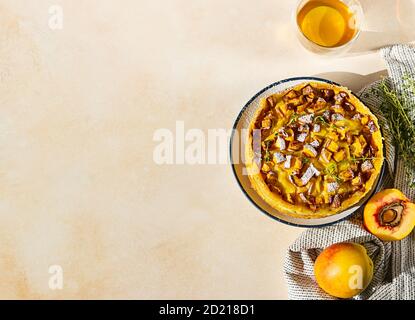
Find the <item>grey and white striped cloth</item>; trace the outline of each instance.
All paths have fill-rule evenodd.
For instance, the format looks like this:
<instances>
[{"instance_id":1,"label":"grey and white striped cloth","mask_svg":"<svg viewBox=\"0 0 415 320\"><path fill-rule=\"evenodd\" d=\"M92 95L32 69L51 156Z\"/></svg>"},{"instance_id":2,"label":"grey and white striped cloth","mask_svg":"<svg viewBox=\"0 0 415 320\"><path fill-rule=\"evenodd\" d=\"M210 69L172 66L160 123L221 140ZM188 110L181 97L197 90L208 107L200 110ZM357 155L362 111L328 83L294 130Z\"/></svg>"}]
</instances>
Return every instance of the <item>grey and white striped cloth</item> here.
<instances>
[{"instance_id":1,"label":"grey and white striped cloth","mask_svg":"<svg viewBox=\"0 0 415 320\"><path fill-rule=\"evenodd\" d=\"M374 263L374 277L368 288L361 294L354 298L359 300L368 299L415 299L415 232L401 241L395 242L384 242L366 231L362 226L362 209L350 219L331 226L307 230L289 247L284 264L284 270L290 299L335 299L322 291L315 282L313 270L314 262L321 251L328 246L334 243L347 241L359 243L365 246ZM385 140L386 154L386 171L379 189L390 187L398 188L412 200L415 200L415 191L409 188L409 184L404 173L403 164L398 158L395 163L395 150L392 143L392 138L384 118L378 108L381 102L372 89L376 82L361 90L358 94L363 102L370 107L379 118ZM391 85L397 90L403 90L403 76L407 74L415 77L415 47L407 45L395 45L381 50L381 54L387 65ZM415 114L411 114L412 118L415 122Z\"/></svg>"}]
</instances>

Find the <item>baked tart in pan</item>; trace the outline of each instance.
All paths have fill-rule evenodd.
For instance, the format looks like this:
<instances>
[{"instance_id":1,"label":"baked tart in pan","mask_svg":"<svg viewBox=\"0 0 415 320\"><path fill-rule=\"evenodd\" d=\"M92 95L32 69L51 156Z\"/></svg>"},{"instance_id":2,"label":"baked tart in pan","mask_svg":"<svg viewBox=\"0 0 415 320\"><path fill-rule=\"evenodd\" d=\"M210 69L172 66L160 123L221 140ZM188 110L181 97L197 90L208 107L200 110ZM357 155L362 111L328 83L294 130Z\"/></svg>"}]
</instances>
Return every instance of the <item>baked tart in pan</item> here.
<instances>
[{"instance_id":1,"label":"baked tart in pan","mask_svg":"<svg viewBox=\"0 0 415 320\"><path fill-rule=\"evenodd\" d=\"M271 206L280 212L292 216L303 218L320 218L338 213L356 204L370 192L380 174L383 162L383 141L377 117L347 88L327 83L315 82L306 82L261 100L260 106L250 124L245 152L247 173L252 186L259 195Z\"/></svg>"}]
</instances>

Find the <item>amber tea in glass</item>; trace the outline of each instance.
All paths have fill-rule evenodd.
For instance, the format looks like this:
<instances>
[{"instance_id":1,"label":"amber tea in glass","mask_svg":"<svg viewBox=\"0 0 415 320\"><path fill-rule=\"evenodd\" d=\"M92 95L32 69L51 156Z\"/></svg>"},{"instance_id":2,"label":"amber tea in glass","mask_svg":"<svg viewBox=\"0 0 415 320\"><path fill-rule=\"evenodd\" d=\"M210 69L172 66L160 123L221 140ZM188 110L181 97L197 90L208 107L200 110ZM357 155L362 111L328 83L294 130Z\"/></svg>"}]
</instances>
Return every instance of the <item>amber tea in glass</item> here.
<instances>
[{"instance_id":1,"label":"amber tea in glass","mask_svg":"<svg viewBox=\"0 0 415 320\"><path fill-rule=\"evenodd\" d=\"M361 8L358 1L326 0L309 0L307 1L300 1L296 14L296 23L300 31L305 38L314 45L315 49L322 49L339 48L345 46L357 37L359 30L359 13ZM309 48L311 46L305 46Z\"/></svg>"}]
</instances>

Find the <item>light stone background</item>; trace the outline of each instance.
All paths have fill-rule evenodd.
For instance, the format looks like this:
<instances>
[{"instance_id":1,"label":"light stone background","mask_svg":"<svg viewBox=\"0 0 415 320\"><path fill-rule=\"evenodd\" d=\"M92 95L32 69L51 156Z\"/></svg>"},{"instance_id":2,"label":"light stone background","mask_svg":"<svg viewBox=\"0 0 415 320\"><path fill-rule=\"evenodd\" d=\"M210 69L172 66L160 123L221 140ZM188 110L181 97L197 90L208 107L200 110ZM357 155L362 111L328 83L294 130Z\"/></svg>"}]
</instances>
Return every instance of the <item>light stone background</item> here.
<instances>
[{"instance_id":1,"label":"light stone background","mask_svg":"<svg viewBox=\"0 0 415 320\"><path fill-rule=\"evenodd\" d=\"M175 128L175 120L184 120L186 128L230 128L243 104L261 88L279 79L303 75L322 75L356 89L384 74L384 65L377 53L371 50L386 43L413 41L411 30L402 20L414 21L414 10L400 10L397 5L405 1L362 1L371 24L348 56L328 59L305 52L294 37L290 20L294 1L188 0L147 1L143 0L0 0L0 298L262 298L287 298L281 264L287 247L302 230L280 224L257 211L245 198L234 180L229 165L203 166L157 166L153 161L153 132L159 128ZM64 26L61 31L48 28L49 6L59 4L64 9ZM50 265L61 265L64 272L64 288L53 291L48 286ZM413 0L406 0L405 5L413 5Z\"/></svg>"}]
</instances>

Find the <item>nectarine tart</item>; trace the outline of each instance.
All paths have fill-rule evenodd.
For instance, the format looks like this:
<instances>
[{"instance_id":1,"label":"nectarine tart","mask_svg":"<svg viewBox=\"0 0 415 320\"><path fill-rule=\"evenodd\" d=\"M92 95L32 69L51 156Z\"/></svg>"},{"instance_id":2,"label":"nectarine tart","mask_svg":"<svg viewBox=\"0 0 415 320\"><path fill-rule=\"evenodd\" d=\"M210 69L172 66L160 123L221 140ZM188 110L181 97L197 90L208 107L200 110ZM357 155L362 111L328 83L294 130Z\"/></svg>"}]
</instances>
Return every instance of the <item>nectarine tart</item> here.
<instances>
[{"instance_id":1,"label":"nectarine tart","mask_svg":"<svg viewBox=\"0 0 415 320\"><path fill-rule=\"evenodd\" d=\"M383 141L377 118L363 103L346 88L326 83L311 82L298 85L283 92L274 94L263 99L249 127L248 141L246 145L246 165L249 178L254 189L269 205L283 213L293 216L308 218L324 217L335 214L348 208L357 203L371 191L380 173L383 162Z\"/></svg>"}]
</instances>

